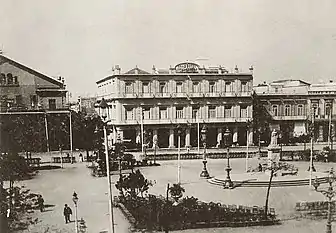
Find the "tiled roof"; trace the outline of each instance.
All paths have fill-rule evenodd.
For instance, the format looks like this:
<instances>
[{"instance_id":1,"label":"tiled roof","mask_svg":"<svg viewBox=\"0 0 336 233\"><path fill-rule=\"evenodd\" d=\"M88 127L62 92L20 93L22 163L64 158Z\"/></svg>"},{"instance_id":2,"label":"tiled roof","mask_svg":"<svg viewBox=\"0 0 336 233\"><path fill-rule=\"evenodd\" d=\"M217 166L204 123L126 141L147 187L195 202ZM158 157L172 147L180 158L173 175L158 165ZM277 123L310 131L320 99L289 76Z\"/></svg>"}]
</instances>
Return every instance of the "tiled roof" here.
<instances>
[{"instance_id":1,"label":"tiled roof","mask_svg":"<svg viewBox=\"0 0 336 233\"><path fill-rule=\"evenodd\" d=\"M11 59L0 54L0 64L7 62L23 70L49 82L59 86L60 87L64 86L63 85L63 83L57 80L47 76L41 73L26 66Z\"/></svg>"}]
</instances>

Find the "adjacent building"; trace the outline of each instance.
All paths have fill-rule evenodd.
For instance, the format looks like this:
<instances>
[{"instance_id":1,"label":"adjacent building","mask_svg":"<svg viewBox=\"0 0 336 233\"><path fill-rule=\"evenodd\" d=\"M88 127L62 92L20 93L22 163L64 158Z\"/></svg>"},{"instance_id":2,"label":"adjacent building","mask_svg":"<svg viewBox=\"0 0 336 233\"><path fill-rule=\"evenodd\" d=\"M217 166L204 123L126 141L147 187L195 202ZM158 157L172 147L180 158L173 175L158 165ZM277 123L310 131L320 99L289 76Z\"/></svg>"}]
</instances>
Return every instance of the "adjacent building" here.
<instances>
[{"instance_id":1,"label":"adjacent building","mask_svg":"<svg viewBox=\"0 0 336 233\"><path fill-rule=\"evenodd\" d=\"M0 54L0 112L15 111L46 110L57 110L67 108L67 100L66 96L67 90L65 89L64 78L55 79L47 76L41 73Z\"/></svg>"},{"instance_id":2,"label":"adjacent building","mask_svg":"<svg viewBox=\"0 0 336 233\"><path fill-rule=\"evenodd\" d=\"M309 122L314 118L315 131L314 133L316 142L324 142L328 141L329 134L335 141L335 120L336 110L335 106L336 96L336 83L331 82L327 83L311 84L301 80L293 80L281 80L272 82L268 84L265 83L254 87L255 92L260 98L272 118L272 122L270 124L270 130L274 129L280 131L284 142L288 142L292 138L307 134Z\"/></svg>"},{"instance_id":3,"label":"adjacent building","mask_svg":"<svg viewBox=\"0 0 336 233\"><path fill-rule=\"evenodd\" d=\"M124 139L137 143L141 143L141 136L143 132L157 142L160 148L173 148L178 146L177 125L182 129L181 140L181 147L188 147L197 146L200 128L205 125L207 129L207 142L212 146L219 146L222 142L224 130L227 128L232 132L233 142L239 145L246 145L247 142L251 144L253 140L253 133L247 130L246 123L252 116L253 67L246 73L240 72L238 68L231 72L220 66L216 67L202 67L195 63L185 62L165 70L159 70L154 67L150 73L137 67L122 74L120 67L116 67L113 75L97 81L99 92L98 103L103 97L108 103L108 120L113 129L112 139L118 134ZM97 104L97 112L101 114L99 109Z\"/></svg>"}]
</instances>

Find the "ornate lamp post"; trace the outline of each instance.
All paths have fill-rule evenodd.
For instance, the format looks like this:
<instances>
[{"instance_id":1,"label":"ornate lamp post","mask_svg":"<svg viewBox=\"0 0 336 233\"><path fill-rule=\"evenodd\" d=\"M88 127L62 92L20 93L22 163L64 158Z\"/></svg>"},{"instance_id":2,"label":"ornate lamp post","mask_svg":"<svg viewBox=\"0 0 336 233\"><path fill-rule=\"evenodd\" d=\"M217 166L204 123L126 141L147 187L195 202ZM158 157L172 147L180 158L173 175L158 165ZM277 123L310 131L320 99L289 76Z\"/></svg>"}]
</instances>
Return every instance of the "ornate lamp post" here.
<instances>
[{"instance_id":1,"label":"ornate lamp post","mask_svg":"<svg viewBox=\"0 0 336 233\"><path fill-rule=\"evenodd\" d=\"M74 201L75 211L75 232L78 233L78 224L77 213L77 209L78 197L76 193L77 192L74 192L72 197L73 203Z\"/></svg>"},{"instance_id":2,"label":"ornate lamp post","mask_svg":"<svg viewBox=\"0 0 336 233\"><path fill-rule=\"evenodd\" d=\"M223 136L223 143L225 148L226 146L227 150L227 166L225 170L226 170L227 174L227 176L225 180L224 187L226 190L227 188L232 189L233 187L233 183L230 177L230 173L232 169L231 169L230 165L230 161L229 150L230 146L232 146L232 135L228 128L227 128Z\"/></svg>"},{"instance_id":3,"label":"ornate lamp post","mask_svg":"<svg viewBox=\"0 0 336 233\"><path fill-rule=\"evenodd\" d=\"M202 127L201 134L202 139L201 137L201 139L203 143L203 149L204 147L203 156L203 162L202 160L203 165L203 169L200 175L200 177L207 178L211 177L210 176L207 170L207 165L206 167L207 162L206 157L206 137L207 129L205 125Z\"/></svg>"},{"instance_id":4,"label":"ornate lamp post","mask_svg":"<svg viewBox=\"0 0 336 233\"><path fill-rule=\"evenodd\" d=\"M106 109L108 107L107 103L103 97L102 99L99 106L101 108L102 112L103 126L104 134L105 148L106 164L106 168L108 187L109 206L110 226L110 232L114 233L114 226L113 207L112 193L111 182L110 172L109 161L108 149L107 130L106 128L108 121L105 120L107 116Z\"/></svg>"},{"instance_id":5,"label":"ornate lamp post","mask_svg":"<svg viewBox=\"0 0 336 233\"><path fill-rule=\"evenodd\" d=\"M329 187L326 189L318 189L319 185L320 185L316 177L313 183L315 190L316 191L322 193L328 200L328 212L326 229L326 233L331 233L332 231L332 227L331 222L332 224L331 214L331 210L332 200L335 196L336 194L336 190L333 189L333 184L335 180L335 177L333 173L333 168L331 168L328 178Z\"/></svg>"}]
</instances>

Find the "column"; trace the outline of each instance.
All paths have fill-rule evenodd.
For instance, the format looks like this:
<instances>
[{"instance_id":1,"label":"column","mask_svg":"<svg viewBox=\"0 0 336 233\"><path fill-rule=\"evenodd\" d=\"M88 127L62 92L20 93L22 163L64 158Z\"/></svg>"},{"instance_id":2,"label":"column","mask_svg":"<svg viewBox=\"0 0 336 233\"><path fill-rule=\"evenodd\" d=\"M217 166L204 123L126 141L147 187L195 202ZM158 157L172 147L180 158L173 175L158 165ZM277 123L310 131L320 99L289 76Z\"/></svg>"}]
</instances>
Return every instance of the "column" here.
<instances>
[{"instance_id":1,"label":"column","mask_svg":"<svg viewBox=\"0 0 336 233\"><path fill-rule=\"evenodd\" d=\"M217 131L217 143L216 147L218 148L220 146L222 139L222 128L218 128Z\"/></svg>"},{"instance_id":2,"label":"column","mask_svg":"<svg viewBox=\"0 0 336 233\"><path fill-rule=\"evenodd\" d=\"M175 148L174 141L174 129L170 129L169 132L170 132L169 135L169 148Z\"/></svg>"},{"instance_id":3,"label":"column","mask_svg":"<svg viewBox=\"0 0 336 233\"><path fill-rule=\"evenodd\" d=\"M331 137L332 141L336 141L336 134L335 136L336 130L336 123L332 123L331 127L332 125L331 130Z\"/></svg>"},{"instance_id":4,"label":"column","mask_svg":"<svg viewBox=\"0 0 336 233\"><path fill-rule=\"evenodd\" d=\"M250 129L247 131L248 135L248 145L253 145L253 130Z\"/></svg>"},{"instance_id":5,"label":"column","mask_svg":"<svg viewBox=\"0 0 336 233\"><path fill-rule=\"evenodd\" d=\"M237 144L238 140L238 127L234 127L233 132L233 140L232 138L233 142L232 140L233 144Z\"/></svg>"},{"instance_id":6,"label":"column","mask_svg":"<svg viewBox=\"0 0 336 233\"><path fill-rule=\"evenodd\" d=\"M136 144L141 144L141 132L140 128L136 128Z\"/></svg>"},{"instance_id":7,"label":"column","mask_svg":"<svg viewBox=\"0 0 336 233\"><path fill-rule=\"evenodd\" d=\"M190 128L188 128L186 129L185 142L185 146L186 148L190 148Z\"/></svg>"},{"instance_id":8,"label":"column","mask_svg":"<svg viewBox=\"0 0 336 233\"><path fill-rule=\"evenodd\" d=\"M324 132L323 125L319 125L318 137L317 141L319 142L323 142L323 134Z\"/></svg>"},{"instance_id":9,"label":"column","mask_svg":"<svg viewBox=\"0 0 336 233\"><path fill-rule=\"evenodd\" d=\"M157 129L153 129L153 146L152 147L154 150L155 146L154 142L156 142L156 146L158 149L158 130Z\"/></svg>"}]
</instances>

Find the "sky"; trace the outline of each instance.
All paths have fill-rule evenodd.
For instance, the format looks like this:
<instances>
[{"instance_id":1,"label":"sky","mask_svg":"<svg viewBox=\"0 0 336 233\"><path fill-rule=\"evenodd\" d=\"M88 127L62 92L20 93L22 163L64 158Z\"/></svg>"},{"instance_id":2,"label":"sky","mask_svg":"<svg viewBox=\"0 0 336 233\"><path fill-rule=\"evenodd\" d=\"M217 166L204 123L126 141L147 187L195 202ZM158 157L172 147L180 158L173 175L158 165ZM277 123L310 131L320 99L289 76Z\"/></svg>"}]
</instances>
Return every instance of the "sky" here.
<instances>
[{"instance_id":1,"label":"sky","mask_svg":"<svg viewBox=\"0 0 336 233\"><path fill-rule=\"evenodd\" d=\"M280 0L133 0L98 0L94 1L70 0L47 1L43 0L0 0L0 47L4 55L52 77L64 76L72 97L93 95L97 92L96 81L112 74L112 66L119 65L124 73L136 66L149 72L154 64L158 68L165 69L187 60L207 65L221 65L232 71L236 64L241 71L247 71L250 66L254 66L254 84L283 79L302 79L309 82L336 81L336 1L332 0Z\"/></svg>"}]
</instances>

